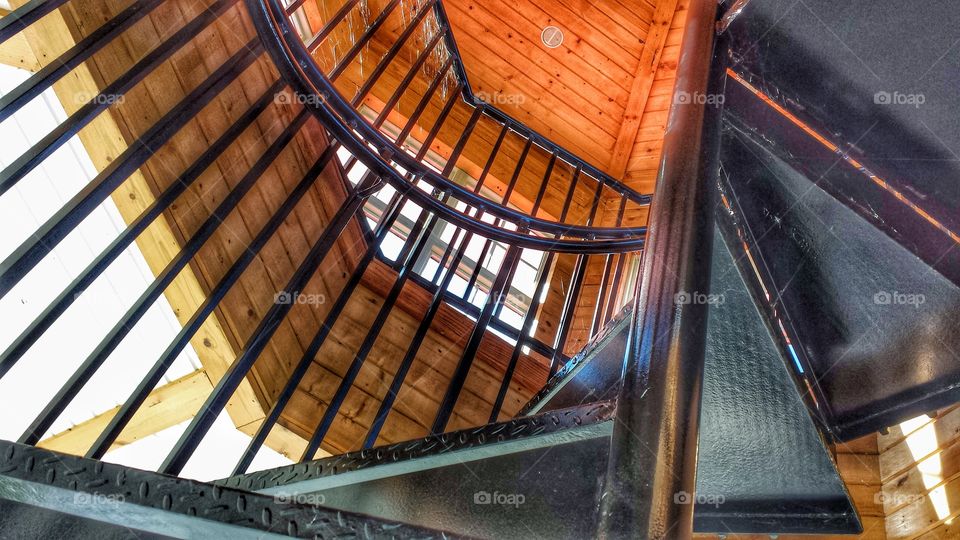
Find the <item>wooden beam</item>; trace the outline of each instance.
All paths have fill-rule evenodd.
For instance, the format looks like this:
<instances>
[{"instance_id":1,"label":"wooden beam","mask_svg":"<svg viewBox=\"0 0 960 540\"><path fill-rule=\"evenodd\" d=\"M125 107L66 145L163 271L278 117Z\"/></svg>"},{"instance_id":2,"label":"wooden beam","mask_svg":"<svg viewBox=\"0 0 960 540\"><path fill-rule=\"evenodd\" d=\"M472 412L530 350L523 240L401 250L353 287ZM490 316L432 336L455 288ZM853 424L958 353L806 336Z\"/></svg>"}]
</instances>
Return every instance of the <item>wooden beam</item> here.
<instances>
[{"instance_id":1,"label":"wooden beam","mask_svg":"<svg viewBox=\"0 0 960 540\"><path fill-rule=\"evenodd\" d=\"M195 415L213 387L206 373L202 369L192 373L158 388L151 392L143 404L113 445L110 450L126 445L190 419ZM89 448L119 410L119 405L71 428L41 441L37 446L48 449L82 456Z\"/></svg>"},{"instance_id":2,"label":"wooden beam","mask_svg":"<svg viewBox=\"0 0 960 540\"><path fill-rule=\"evenodd\" d=\"M0 63L34 72L41 68L40 63L23 34L21 33L10 38L0 46Z\"/></svg>"},{"instance_id":3,"label":"wooden beam","mask_svg":"<svg viewBox=\"0 0 960 540\"><path fill-rule=\"evenodd\" d=\"M273 450L294 462L298 461L306 448L307 442L304 438L298 435L277 422L274 426L264 443L265 446ZM255 435L263 420L259 420L243 426L237 427L240 431L252 437ZM315 459L319 459L330 456L333 454L319 448L315 455Z\"/></svg>"},{"instance_id":4,"label":"wooden beam","mask_svg":"<svg viewBox=\"0 0 960 540\"><path fill-rule=\"evenodd\" d=\"M111 450L127 445L193 418L213 388L213 384L205 371L201 369L187 375L158 388L151 392L115 443L111 446ZM48 449L78 455L84 454L119 410L118 406L40 442L37 446ZM298 459L306 446L306 440L280 425L276 425L265 442L265 446L294 461ZM238 430L250 436L254 435L263 418L238 427ZM326 458L328 452L317 456Z\"/></svg>"},{"instance_id":5,"label":"wooden beam","mask_svg":"<svg viewBox=\"0 0 960 540\"><path fill-rule=\"evenodd\" d=\"M632 85L630 94L607 172L616 179L623 179L635 143L643 114L660 61L661 56L679 0L658 0Z\"/></svg>"}]
</instances>

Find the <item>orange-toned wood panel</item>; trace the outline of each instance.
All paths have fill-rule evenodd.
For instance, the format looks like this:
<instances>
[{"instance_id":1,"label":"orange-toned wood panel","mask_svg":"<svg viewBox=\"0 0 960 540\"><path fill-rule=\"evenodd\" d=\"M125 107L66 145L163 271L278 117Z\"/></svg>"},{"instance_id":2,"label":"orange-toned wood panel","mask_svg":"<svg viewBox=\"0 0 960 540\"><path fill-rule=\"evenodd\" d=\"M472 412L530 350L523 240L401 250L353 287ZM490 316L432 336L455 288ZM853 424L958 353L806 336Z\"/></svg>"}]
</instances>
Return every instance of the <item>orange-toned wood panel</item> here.
<instances>
[{"instance_id":1,"label":"orange-toned wood panel","mask_svg":"<svg viewBox=\"0 0 960 540\"><path fill-rule=\"evenodd\" d=\"M580 0L545 3L529 0L505 4L488 0L476 0L465 3L449 3L448 12L474 90L488 96L497 106L603 169L608 163L629 96L629 89L649 26L651 12L647 9L630 9L616 3ZM564 34L563 44L556 48L548 48L541 40L541 32L548 26L557 26Z\"/></svg>"},{"instance_id":2,"label":"orange-toned wood panel","mask_svg":"<svg viewBox=\"0 0 960 540\"><path fill-rule=\"evenodd\" d=\"M642 193L652 193L654 190L669 109L671 105L676 74L689 0L679 0L660 58L641 119L635 142L626 169L624 180L627 185ZM629 216L625 224L635 226L646 224L646 216Z\"/></svg>"},{"instance_id":3,"label":"orange-toned wood panel","mask_svg":"<svg viewBox=\"0 0 960 540\"><path fill-rule=\"evenodd\" d=\"M488 160L502 129L500 125L488 119L480 119L464 148L457 165L473 179L479 178ZM525 160L509 202L513 207L530 212L542 184L550 156L538 146L534 145ZM511 132L505 139L484 183L484 187L490 190L489 196L497 200L505 194L517 167L525 142ZM438 132L431 149L442 160L448 159L464 131L474 109L459 100L453 107ZM537 215L543 219L555 220L559 218L572 178L572 168L567 164L558 162L553 171ZM377 112L381 110L408 71L410 64L400 55L387 69L364 104ZM395 126L403 126L416 109L430 82L418 75L403 94L395 111L387 120ZM566 222L584 223L592 205L596 184L589 180L582 180L578 183ZM437 93L426 108L411 135L412 141L423 141L438 120L446 100L451 97ZM359 62L353 62L338 82L342 93L361 85L372 68L361 66ZM384 46L375 42L370 48L375 54Z\"/></svg>"}]
</instances>

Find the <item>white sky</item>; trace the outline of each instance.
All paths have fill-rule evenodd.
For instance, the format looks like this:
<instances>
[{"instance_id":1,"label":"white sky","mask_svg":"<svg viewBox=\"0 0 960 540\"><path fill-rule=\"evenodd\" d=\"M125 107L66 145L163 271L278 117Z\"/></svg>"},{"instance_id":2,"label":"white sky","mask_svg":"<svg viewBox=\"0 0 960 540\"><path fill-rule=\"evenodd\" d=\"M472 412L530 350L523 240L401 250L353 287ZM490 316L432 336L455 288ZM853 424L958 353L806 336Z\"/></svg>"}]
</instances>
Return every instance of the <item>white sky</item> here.
<instances>
[{"instance_id":1,"label":"white sky","mask_svg":"<svg viewBox=\"0 0 960 540\"><path fill-rule=\"evenodd\" d=\"M0 439L15 440L154 278L136 244L127 249L0 381ZM126 226L113 202L109 198L0 301L0 348L5 349ZM159 299L87 384L47 434L58 433L122 403L181 328L164 296ZM75 137L0 198L0 259L5 258L97 174L80 141ZM67 118L53 91L48 91L0 124L0 166L5 166ZM250 438L236 430L224 412L181 475L207 480L227 476ZM186 427L185 423L107 454L105 459L140 468L155 469ZM201 368L194 349L189 345L168 371L160 386ZM7 93L31 74L23 70L0 64L0 93ZM291 463L284 456L264 448L251 470Z\"/></svg>"}]
</instances>

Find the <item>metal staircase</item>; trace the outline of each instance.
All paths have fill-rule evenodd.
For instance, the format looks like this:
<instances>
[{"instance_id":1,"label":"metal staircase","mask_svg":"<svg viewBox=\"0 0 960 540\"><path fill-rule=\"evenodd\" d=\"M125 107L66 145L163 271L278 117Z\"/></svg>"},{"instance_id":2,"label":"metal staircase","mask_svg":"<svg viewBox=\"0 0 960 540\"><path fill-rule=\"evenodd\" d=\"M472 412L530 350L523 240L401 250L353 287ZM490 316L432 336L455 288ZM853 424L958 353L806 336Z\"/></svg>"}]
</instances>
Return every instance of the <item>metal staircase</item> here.
<instances>
[{"instance_id":1,"label":"metal staircase","mask_svg":"<svg viewBox=\"0 0 960 540\"><path fill-rule=\"evenodd\" d=\"M381 13L370 13L365 0L345 0L316 27L304 18L304 0L216 0L127 67L0 173L1 197L138 85L230 12L256 32L237 35L235 49L151 124L129 134L129 146L0 264L0 298L12 292L100 204L117 193L164 148L180 145L204 110L243 90L257 95L234 108L203 150L152 184L154 198L0 354L0 377L5 377L118 257L160 219L175 219L183 196L201 192L207 175L252 128L261 129L263 150L180 236L178 250L96 347L85 356L16 442L0 441L0 528L22 535L202 537L429 538L685 538L697 533L854 534L861 524L828 447L957 400L960 369L949 352L960 348L951 315L960 301L955 266L931 259L945 239L907 246L899 225L922 227L915 214L866 215L863 186L820 179L876 175L837 144L786 94L821 97L765 59L790 55L760 30L782 6L737 3L717 32L717 2L691 1L675 93L725 97L718 102L687 101L672 107L655 195L635 191L473 95L440 0L388 0ZM275 300L250 312L233 357L211 381L211 390L154 473L103 461L182 351L204 338L208 317L228 317L230 293L247 286ZM181 273L197 268L206 295L79 457L40 448L58 419ZM156 11L179 0L135 0L0 100L2 122ZM458 361L431 394L416 438L400 438L390 422L432 335L448 312L465 320ZM372 268L390 277L347 361L324 372L325 393L307 426L289 412L330 343L341 343L337 327ZM250 404L260 415L244 425L251 440L226 479L204 483L179 476L220 415ZM302 167L238 252L217 251L218 271L203 265L226 220L266 186L281 156L295 156ZM348 412L351 393L361 388L382 328L409 305L413 289L422 307L371 411ZM274 288L250 273L304 200L330 203L302 254ZM293 314L304 312L297 299L339 255L330 298L297 340L298 349L273 366L267 360ZM72 3L67 0L33 0L0 19L0 45ZM922 292L933 307L919 323L862 298L906 286ZM278 430L293 432L300 444L291 466L250 471L258 453ZM467 175L458 166L472 139L484 137L492 143L479 171ZM368 47L377 32L399 15L396 41L378 56ZM379 111L363 104L389 73L397 83ZM483 394L492 404L479 421L464 420L463 401ZM363 436L343 452L328 454L347 423ZM480 352L500 343L482 381L476 384ZM542 368L536 392L519 393L516 380ZM565 291L549 292L563 261L572 261ZM872 343L849 358L838 352L864 332ZM649 208L649 226L625 227L625 215ZM590 264L602 268L595 292L584 285ZM550 295L559 302L556 317L545 321L542 308ZM344 82L358 59L362 85ZM953 221L930 218L950 240ZM454 142L443 154L437 141L452 132ZM517 277L532 252L531 278Z\"/></svg>"}]
</instances>

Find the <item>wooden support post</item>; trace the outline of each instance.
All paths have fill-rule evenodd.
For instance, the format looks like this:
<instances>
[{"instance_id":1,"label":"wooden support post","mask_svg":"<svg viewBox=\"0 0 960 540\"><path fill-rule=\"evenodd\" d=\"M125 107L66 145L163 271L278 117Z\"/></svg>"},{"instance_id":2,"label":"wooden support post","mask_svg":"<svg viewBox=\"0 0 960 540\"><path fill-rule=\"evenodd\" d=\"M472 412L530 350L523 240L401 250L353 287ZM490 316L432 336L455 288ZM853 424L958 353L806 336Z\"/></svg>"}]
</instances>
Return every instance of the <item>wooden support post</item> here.
<instances>
[{"instance_id":1,"label":"wooden support post","mask_svg":"<svg viewBox=\"0 0 960 540\"><path fill-rule=\"evenodd\" d=\"M638 132L646 105L660 61L661 56L679 0L658 0L642 52L609 166L607 172L616 179L622 179L625 174Z\"/></svg>"}]
</instances>

